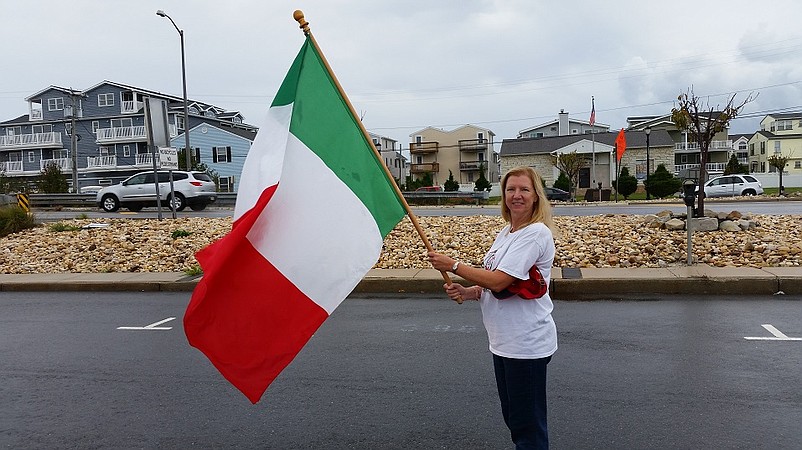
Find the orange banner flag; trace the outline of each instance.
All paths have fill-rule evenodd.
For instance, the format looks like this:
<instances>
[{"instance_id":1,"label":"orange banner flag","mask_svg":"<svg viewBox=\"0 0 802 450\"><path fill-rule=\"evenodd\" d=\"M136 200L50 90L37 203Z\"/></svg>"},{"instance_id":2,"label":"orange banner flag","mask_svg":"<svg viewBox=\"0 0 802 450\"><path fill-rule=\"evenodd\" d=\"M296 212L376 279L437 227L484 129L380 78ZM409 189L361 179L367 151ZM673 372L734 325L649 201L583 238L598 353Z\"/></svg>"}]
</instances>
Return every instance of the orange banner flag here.
<instances>
[{"instance_id":1,"label":"orange banner flag","mask_svg":"<svg viewBox=\"0 0 802 450\"><path fill-rule=\"evenodd\" d=\"M626 149L626 139L623 127L619 132L617 136L615 141L617 154L617 161L621 162L620 161Z\"/></svg>"}]
</instances>

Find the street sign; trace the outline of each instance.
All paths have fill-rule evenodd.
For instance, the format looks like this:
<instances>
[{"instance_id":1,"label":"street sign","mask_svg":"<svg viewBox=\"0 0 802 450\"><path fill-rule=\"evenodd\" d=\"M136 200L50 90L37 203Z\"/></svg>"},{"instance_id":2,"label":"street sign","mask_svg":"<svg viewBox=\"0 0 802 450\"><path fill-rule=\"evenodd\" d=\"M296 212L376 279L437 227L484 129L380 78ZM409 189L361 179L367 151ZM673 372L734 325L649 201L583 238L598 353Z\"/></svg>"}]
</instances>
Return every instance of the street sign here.
<instances>
[{"instance_id":1,"label":"street sign","mask_svg":"<svg viewBox=\"0 0 802 450\"><path fill-rule=\"evenodd\" d=\"M177 148L166 147L159 147L158 149L160 165L161 169L171 170L175 170L179 169L178 160Z\"/></svg>"}]
</instances>

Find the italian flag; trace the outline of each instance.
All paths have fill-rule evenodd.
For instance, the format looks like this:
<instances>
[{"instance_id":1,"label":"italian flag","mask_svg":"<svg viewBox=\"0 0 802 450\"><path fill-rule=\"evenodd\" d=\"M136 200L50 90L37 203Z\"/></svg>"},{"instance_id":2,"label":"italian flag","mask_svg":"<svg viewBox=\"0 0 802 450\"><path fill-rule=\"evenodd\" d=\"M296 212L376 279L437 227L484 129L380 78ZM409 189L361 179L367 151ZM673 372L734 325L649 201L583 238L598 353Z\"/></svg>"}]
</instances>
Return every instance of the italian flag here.
<instances>
[{"instance_id":1,"label":"italian flag","mask_svg":"<svg viewBox=\"0 0 802 450\"><path fill-rule=\"evenodd\" d=\"M307 38L283 82L256 137L243 168L231 233L195 254L205 273L193 293L183 321L189 343L203 352L225 378L256 404L272 381L289 364L324 321L351 292L379 258L384 238L405 215L405 209L374 150L311 39Z\"/></svg>"}]
</instances>

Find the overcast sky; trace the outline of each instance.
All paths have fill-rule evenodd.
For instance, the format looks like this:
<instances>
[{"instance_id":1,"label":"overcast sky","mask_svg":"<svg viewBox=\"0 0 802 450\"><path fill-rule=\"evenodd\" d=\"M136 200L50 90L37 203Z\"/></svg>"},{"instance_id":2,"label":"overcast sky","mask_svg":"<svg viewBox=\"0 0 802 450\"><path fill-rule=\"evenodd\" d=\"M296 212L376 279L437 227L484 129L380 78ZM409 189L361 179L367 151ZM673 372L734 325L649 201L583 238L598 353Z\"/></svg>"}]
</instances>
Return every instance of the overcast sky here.
<instances>
[{"instance_id":1,"label":"overcast sky","mask_svg":"<svg viewBox=\"0 0 802 450\"><path fill-rule=\"evenodd\" d=\"M302 1L256 0L69 0L3 0L0 38L3 43L0 71L0 122L28 113L24 98L50 85L86 89L105 79L178 96L182 95L179 35L168 20L154 14L161 8L185 31L188 97L242 112L247 122L258 125L304 39L291 13L302 8L320 46L369 131L393 138L407 149L411 133L428 126L450 129L469 123L493 130L497 141L516 137L519 130L554 119L562 108L581 121L589 118L592 95L596 100L596 120L615 129L625 127L627 116L668 114L677 95L692 87L697 95L709 98L711 106L723 105L734 92L740 101L752 91L760 95L731 126L731 133L755 132L764 113L802 109L802 2L779 0L767 3L741 0L651 2L641 1L582 2L505 0L308 0Z\"/></svg>"}]
</instances>

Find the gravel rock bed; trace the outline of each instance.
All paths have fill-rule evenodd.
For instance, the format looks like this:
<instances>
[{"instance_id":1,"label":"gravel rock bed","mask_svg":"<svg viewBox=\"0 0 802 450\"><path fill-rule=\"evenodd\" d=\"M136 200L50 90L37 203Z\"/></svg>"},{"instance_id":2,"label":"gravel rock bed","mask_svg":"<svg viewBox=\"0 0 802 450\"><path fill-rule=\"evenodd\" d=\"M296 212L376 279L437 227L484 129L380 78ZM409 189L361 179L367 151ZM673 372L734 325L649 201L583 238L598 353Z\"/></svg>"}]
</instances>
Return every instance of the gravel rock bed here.
<instances>
[{"instance_id":1,"label":"gravel rock bed","mask_svg":"<svg viewBox=\"0 0 802 450\"><path fill-rule=\"evenodd\" d=\"M125 219L77 219L58 222L64 226L83 227L94 223L106 226L68 231L55 231L52 223L0 238L0 273L10 274L79 272L92 273L125 272L185 272L197 270L196 251L225 235L231 228L231 218L180 218L175 220ZM556 240L557 253L553 264L557 267L665 267L685 264L686 232L648 228L643 216L623 215L600 215L573 217L559 216L554 219L561 234ZM799 267L802 262L802 215L754 215L758 228L737 232L713 231L693 234L694 261L716 266L770 267ZM480 265L483 256L504 223L499 216L472 216L468 217L418 217L435 249L473 265ZM389 269L428 268L425 248L409 220L405 218L386 238L381 256L375 267Z\"/></svg>"}]
</instances>

